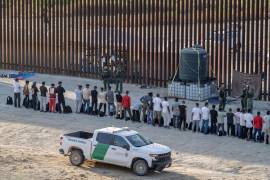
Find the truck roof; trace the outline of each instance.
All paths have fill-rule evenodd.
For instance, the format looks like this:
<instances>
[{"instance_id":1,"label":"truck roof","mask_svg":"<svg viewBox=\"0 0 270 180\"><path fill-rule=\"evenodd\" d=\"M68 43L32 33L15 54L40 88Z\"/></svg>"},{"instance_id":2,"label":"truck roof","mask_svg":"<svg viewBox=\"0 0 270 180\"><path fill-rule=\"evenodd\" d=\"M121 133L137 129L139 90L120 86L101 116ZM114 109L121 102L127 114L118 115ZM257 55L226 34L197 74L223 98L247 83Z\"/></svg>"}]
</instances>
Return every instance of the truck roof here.
<instances>
[{"instance_id":1,"label":"truck roof","mask_svg":"<svg viewBox=\"0 0 270 180\"><path fill-rule=\"evenodd\" d=\"M115 134L123 136L127 136L137 134L137 132L133 130L129 130L127 127L118 128L120 127L107 127L105 128L99 129L96 131L100 132L103 132L108 133Z\"/></svg>"}]
</instances>

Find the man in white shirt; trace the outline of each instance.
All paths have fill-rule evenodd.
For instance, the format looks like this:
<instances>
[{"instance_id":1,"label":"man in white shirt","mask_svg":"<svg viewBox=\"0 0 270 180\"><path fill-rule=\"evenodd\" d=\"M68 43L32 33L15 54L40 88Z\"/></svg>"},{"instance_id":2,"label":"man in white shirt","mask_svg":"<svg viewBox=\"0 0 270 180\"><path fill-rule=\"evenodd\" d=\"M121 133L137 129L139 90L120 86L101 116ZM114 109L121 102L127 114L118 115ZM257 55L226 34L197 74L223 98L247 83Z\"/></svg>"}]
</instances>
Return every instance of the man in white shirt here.
<instances>
[{"instance_id":1,"label":"man in white shirt","mask_svg":"<svg viewBox=\"0 0 270 180\"><path fill-rule=\"evenodd\" d=\"M254 118L251 112L251 108L250 110L249 108L248 113L245 114L244 119L245 117L246 127L246 134L247 140L248 140L252 139L253 123L253 118Z\"/></svg>"},{"instance_id":2,"label":"man in white shirt","mask_svg":"<svg viewBox=\"0 0 270 180\"><path fill-rule=\"evenodd\" d=\"M237 108L237 112L234 113L235 125L235 135L240 138L240 116L241 112L240 114L240 108Z\"/></svg>"},{"instance_id":3,"label":"man in white shirt","mask_svg":"<svg viewBox=\"0 0 270 180\"><path fill-rule=\"evenodd\" d=\"M105 116L106 114L106 102L107 104L106 98L107 94L104 90L104 88L101 88L101 92L99 94L98 92L99 104L99 114L101 111L102 105L104 108L104 112L103 110Z\"/></svg>"},{"instance_id":4,"label":"man in white shirt","mask_svg":"<svg viewBox=\"0 0 270 180\"><path fill-rule=\"evenodd\" d=\"M193 122L193 132L199 132L199 124L201 119L202 113L200 108L199 107L199 103L196 103L196 108L195 106L192 110L192 113L191 118Z\"/></svg>"},{"instance_id":5,"label":"man in white shirt","mask_svg":"<svg viewBox=\"0 0 270 180\"><path fill-rule=\"evenodd\" d=\"M164 96L164 101L162 101L162 114L164 122L164 126L165 128L169 128L170 118L171 120L170 116L171 118L170 113L169 103L166 96L165 98Z\"/></svg>"},{"instance_id":6,"label":"man in white shirt","mask_svg":"<svg viewBox=\"0 0 270 180\"><path fill-rule=\"evenodd\" d=\"M19 82L19 81L16 77L14 84L13 83L14 95L14 106L17 107L17 105L20 109L20 103L21 99L20 96L21 88Z\"/></svg>"},{"instance_id":7,"label":"man in white shirt","mask_svg":"<svg viewBox=\"0 0 270 180\"><path fill-rule=\"evenodd\" d=\"M266 115L263 117L263 130L265 134L264 133L264 138L265 144L269 144L270 130L270 111L267 111Z\"/></svg>"},{"instance_id":8,"label":"man in white shirt","mask_svg":"<svg viewBox=\"0 0 270 180\"><path fill-rule=\"evenodd\" d=\"M153 104L154 118L153 125L155 125L155 120L157 120L159 125L160 125L161 121L161 113L162 109L161 107L162 101L159 94L157 94L156 97L153 98Z\"/></svg>"},{"instance_id":9,"label":"man in white shirt","mask_svg":"<svg viewBox=\"0 0 270 180\"><path fill-rule=\"evenodd\" d=\"M201 110L202 112L202 131L205 135L206 134L208 133L208 129L209 119L210 111L208 107L208 103L206 101L204 108L203 106Z\"/></svg>"},{"instance_id":10,"label":"man in white shirt","mask_svg":"<svg viewBox=\"0 0 270 180\"><path fill-rule=\"evenodd\" d=\"M80 113L80 111L82 104L82 96L83 98L82 86L80 85L79 84L77 89L75 89L75 105L76 113Z\"/></svg>"},{"instance_id":11,"label":"man in white shirt","mask_svg":"<svg viewBox=\"0 0 270 180\"><path fill-rule=\"evenodd\" d=\"M83 97L84 109L84 113L88 113L89 115L90 111L90 107L89 109L90 105L90 101L91 91L89 87L91 86L88 84L86 84L86 86L83 90Z\"/></svg>"}]
</instances>

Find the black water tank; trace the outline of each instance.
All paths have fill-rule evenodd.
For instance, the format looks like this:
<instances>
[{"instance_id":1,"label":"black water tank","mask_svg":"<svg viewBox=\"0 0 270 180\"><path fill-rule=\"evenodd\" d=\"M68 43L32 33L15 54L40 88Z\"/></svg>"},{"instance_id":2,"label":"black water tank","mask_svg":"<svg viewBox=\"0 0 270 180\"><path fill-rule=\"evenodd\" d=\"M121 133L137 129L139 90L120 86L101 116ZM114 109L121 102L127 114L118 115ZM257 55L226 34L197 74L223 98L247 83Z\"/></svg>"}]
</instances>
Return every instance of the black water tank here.
<instances>
[{"instance_id":1,"label":"black water tank","mask_svg":"<svg viewBox=\"0 0 270 180\"><path fill-rule=\"evenodd\" d=\"M198 78L201 81L206 81L208 78L208 56L206 50L201 47L201 46L196 45L191 48L186 48L181 50L181 56L179 70L179 79L183 81L196 82L198 82ZM199 59L198 57L199 54Z\"/></svg>"}]
</instances>

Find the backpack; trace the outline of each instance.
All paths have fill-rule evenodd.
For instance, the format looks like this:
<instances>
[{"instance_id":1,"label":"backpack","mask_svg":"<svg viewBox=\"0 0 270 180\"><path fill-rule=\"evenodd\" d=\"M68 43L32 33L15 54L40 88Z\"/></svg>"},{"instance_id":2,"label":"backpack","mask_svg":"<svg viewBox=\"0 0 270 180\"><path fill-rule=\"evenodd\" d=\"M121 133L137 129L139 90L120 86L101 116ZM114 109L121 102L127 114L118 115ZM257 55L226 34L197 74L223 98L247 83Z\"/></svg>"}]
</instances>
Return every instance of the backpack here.
<instances>
[{"instance_id":1,"label":"backpack","mask_svg":"<svg viewBox=\"0 0 270 180\"><path fill-rule=\"evenodd\" d=\"M7 99L6 104L9 105L13 105L13 100L11 96L8 96Z\"/></svg>"},{"instance_id":2,"label":"backpack","mask_svg":"<svg viewBox=\"0 0 270 180\"><path fill-rule=\"evenodd\" d=\"M104 117L105 116L105 112L101 111L100 110L99 115L100 117Z\"/></svg>"},{"instance_id":3,"label":"backpack","mask_svg":"<svg viewBox=\"0 0 270 180\"><path fill-rule=\"evenodd\" d=\"M191 130L192 130L193 122L190 122L188 126L188 129Z\"/></svg>"},{"instance_id":4,"label":"backpack","mask_svg":"<svg viewBox=\"0 0 270 180\"><path fill-rule=\"evenodd\" d=\"M29 108L29 99L25 98L23 101L23 105L25 108Z\"/></svg>"},{"instance_id":5,"label":"backpack","mask_svg":"<svg viewBox=\"0 0 270 180\"><path fill-rule=\"evenodd\" d=\"M64 111L64 113L72 113L72 110L70 106L65 106Z\"/></svg>"}]
</instances>

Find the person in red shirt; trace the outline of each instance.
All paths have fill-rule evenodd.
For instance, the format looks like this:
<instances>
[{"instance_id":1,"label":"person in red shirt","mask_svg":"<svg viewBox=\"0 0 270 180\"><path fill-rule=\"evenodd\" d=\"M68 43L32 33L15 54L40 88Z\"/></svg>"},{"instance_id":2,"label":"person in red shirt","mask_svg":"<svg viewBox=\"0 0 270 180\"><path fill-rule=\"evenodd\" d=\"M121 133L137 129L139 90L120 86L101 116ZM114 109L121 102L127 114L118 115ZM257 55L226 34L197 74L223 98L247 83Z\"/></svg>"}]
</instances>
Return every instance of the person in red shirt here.
<instances>
[{"instance_id":1,"label":"person in red shirt","mask_svg":"<svg viewBox=\"0 0 270 180\"><path fill-rule=\"evenodd\" d=\"M51 84L51 87L49 89L49 111L51 112L55 112L56 98L56 89L54 84Z\"/></svg>"},{"instance_id":2,"label":"person in red shirt","mask_svg":"<svg viewBox=\"0 0 270 180\"><path fill-rule=\"evenodd\" d=\"M131 103L131 99L129 95L129 91L126 91L126 95L122 97L122 104L124 111L124 117L127 122L128 118L126 116L126 112L128 112L130 120L131 118L132 120L131 109L130 110Z\"/></svg>"},{"instance_id":3,"label":"person in red shirt","mask_svg":"<svg viewBox=\"0 0 270 180\"><path fill-rule=\"evenodd\" d=\"M260 117L260 112L257 112L257 116L254 117L253 122L254 130L255 128L254 135L254 141L258 141L261 142L262 138L261 134L262 130L263 120L261 116Z\"/></svg>"}]
</instances>

